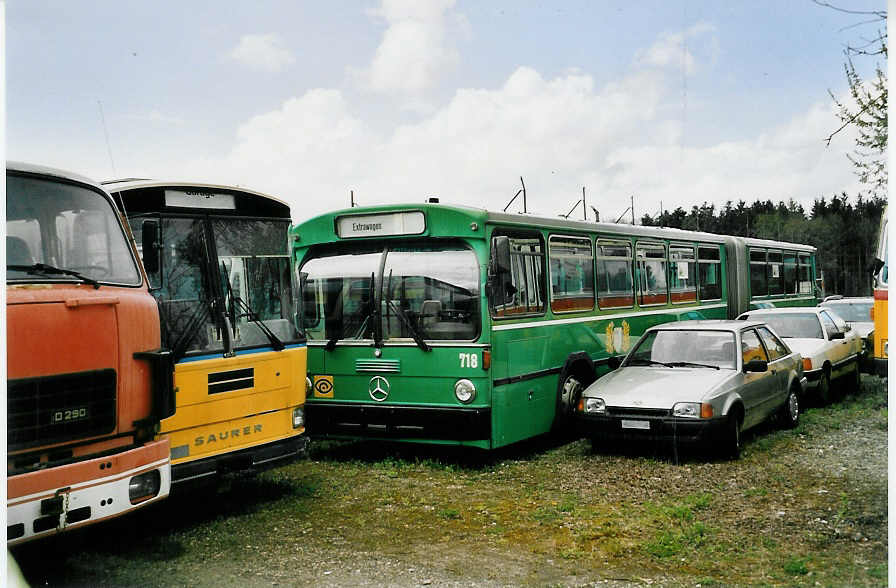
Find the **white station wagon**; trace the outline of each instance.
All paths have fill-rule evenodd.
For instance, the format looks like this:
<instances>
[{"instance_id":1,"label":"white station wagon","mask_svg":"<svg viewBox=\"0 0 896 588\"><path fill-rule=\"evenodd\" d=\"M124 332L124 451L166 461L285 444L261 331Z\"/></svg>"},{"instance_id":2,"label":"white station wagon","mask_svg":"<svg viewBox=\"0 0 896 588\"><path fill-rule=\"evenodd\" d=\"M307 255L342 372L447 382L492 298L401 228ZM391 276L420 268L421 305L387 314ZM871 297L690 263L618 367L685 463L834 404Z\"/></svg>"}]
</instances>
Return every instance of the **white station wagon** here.
<instances>
[{"instance_id":1,"label":"white station wagon","mask_svg":"<svg viewBox=\"0 0 896 588\"><path fill-rule=\"evenodd\" d=\"M603 442L617 440L654 440L678 444L704 444L729 457L738 457L741 450L741 432L777 415L786 427L798 425L802 387L805 383L800 355L794 352L762 321L723 321L689 321L659 325L647 330L616 369L590 385L583 393L576 415L580 433L591 438L596 449Z\"/></svg>"},{"instance_id":2,"label":"white station wagon","mask_svg":"<svg viewBox=\"0 0 896 588\"><path fill-rule=\"evenodd\" d=\"M831 382L840 377L844 385L858 389L860 380L859 361L863 341L838 314L823 307L794 307L749 311L738 316L740 320L760 320L766 322L786 341L788 345L802 356L803 368L808 381L808 388L814 391L822 404L828 404L833 398Z\"/></svg>"}]
</instances>

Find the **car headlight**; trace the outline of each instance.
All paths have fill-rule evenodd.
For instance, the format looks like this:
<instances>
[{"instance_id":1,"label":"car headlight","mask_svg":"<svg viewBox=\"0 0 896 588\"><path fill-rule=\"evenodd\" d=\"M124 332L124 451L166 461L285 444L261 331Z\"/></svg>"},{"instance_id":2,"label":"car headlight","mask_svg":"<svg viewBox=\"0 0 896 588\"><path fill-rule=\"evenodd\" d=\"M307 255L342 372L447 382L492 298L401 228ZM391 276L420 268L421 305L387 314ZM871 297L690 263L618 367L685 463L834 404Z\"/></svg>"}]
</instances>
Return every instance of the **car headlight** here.
<instances>
[{"instance_id":1,"label":"car headlight","mask_svg":"<svg viewBox=\"0 0 896 588\"><path fill-rule=\"evenodd\" d=\"M303 407L295 407L292 414L293 428L296 429L304 426L304 414Z\"/></svg>"},{"instance_id":2,"label":"car headlight","mask_svg":"<svg viewBox=\"0 0 896 588\"><path fill-rule=\"evenodd\" d=\"M159 470L154 470L130 478L128 490L131 504L136 504L151 499L159 494L161 485L161 476Z\"/></svg>"},{"instance_id":3,"label":"car headlight","mask_svg":"<svg viewBox=\"0 0 896 588\"><path fill-rule=\"evenodd\" d=\"M700 403L690 402L678 402L673 407L673 416L691 418L700 418Z\"/></svg>"},{"instance_id":4,"label":"car headlight","mask_svg":"<svg viewBox=\"0 0 896 588\"><path fill-rule=\"evenodd\" d=\"M454 391L455 395L458 401L465 404L469 404L475 399L476 393L475 385L469 379L462 379L455 382Z\"/></svg>"},{"instance_id":5,"label":"car headlight","mask_svg":"<svg viewBox=\"0 0 896 588\"><path fill-rule=\"evenodd\" d=\"M713 418L714 412L712 405L708 403L686 402L679 402L674 405L672 411L673 416L687 418Z\"/></svg>"},{"instance_id":6,"label":"car headlight","mask_svg":"<svg viewBox=\"0 0 896 588\"><path fill-rule=\"evenodd\" d=\"M600 398L587 397L584 404L585 412L589 413L606 414L606 405L604 400Z\"/></svg>"}]
</instances>

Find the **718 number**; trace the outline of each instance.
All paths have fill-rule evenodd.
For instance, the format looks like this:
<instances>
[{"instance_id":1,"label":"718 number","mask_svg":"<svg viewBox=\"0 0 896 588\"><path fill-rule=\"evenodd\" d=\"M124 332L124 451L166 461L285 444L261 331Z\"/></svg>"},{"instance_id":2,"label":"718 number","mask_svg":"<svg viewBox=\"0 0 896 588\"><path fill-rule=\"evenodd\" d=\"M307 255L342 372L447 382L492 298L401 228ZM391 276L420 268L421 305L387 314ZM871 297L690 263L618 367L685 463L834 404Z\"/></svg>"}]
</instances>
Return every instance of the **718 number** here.
<instances>
[{"instance_id":1,"label":"718 number","mask_svg":"<svg viewBox=\"0 0 896 588\"><path fill-rule=\"evenodd\" d=\"M460 365L461 368L478 368L478 353L459 353Z\"/></svg>"}]
</instances>

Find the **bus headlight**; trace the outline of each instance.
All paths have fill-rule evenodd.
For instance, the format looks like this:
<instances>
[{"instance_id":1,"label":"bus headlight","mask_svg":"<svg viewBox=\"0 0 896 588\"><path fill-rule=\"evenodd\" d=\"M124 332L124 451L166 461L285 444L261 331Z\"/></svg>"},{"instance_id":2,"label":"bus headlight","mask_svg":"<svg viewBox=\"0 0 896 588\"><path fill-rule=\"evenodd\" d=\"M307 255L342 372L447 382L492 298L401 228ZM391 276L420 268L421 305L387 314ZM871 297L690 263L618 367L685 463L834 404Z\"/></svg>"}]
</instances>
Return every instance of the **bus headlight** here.
<instances>
[{"instance_id":1,"label":"bus headlight","mask_svg":"<svg viewBox=\"0 0 896 588\"><path fill-rule=\"evenodd\" d=\"M155 470L132 477L129 482L129 497L131 504L136 504L151 499L159 494L161 483L161 476L159 470Z\"/></svg>"},{"instance_id":2,"label":"bus headlight","mask_svg":"<svg viewBox=\"0 0 896 588\"><path fill-rule=\"evenodd\" d=\"M465 404L469 404L475 399L476 391L474 384L469 379L462 379L455 382L454 391L455 395L458 401Z\"/></svg>"},{"instance_id":3,"label":"bus headlight","mask_svg":"<svg viewBox=\"0 0 896 588\"><path fill-rule=\"evenodd\" d=\"M304 426L304 414L303 407L295 407L292 414L293 428L296 429Z\"/></svg>"}]
</instances>

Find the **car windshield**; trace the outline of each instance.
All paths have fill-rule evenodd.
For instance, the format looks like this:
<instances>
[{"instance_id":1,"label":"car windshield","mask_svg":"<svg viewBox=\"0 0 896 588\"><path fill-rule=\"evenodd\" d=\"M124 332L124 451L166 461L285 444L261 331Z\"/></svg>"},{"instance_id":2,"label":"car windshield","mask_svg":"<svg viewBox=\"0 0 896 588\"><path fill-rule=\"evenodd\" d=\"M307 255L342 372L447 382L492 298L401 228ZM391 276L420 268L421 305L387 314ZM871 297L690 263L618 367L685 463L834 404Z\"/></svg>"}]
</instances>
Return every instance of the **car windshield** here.
<instances>
[{"instance_id":1,"label":"car windshield","mask_svg":"<svg viewBox=\"0 0 896 588\"><path fill-rule=\"evenodd\" d=\"M819 319L814 313L802 313L772 314L768 314L756 315L769 325L780 337L789 338L814 338L823 339L824 337Z\"/></svg>"},{"instance_id":2,"label":"car windshield","mask_svg":"<svg viewBox=\"0 0 896 588\"><path fill-rule=\"evenodd\" d=\"M849 322L871 322L870 313L873 303L871 302L839 302L835 303L825 303L820 306L830 309L846 321Z\"/></svg>"},{"instance_id":3,"label":"car windshield","mask_svg":"<svg viewBox=\"0 0 896 588\"><path fill-rule=\"evenodd\" d=\"M304 325L309 339L332 341L373 339L378 336L384 340L473 340L479 336L479 266L473 251L458 243L392 245L386 250L381 246L359 247L351 252L339 251L324 252L310 258L300 269L303 279Z\"/></svg>"},{"instance_id":4,"label":"car windshield","mask_svg":"<svg viewBox=\"0 0 896 588\"><path fill-rule=\"evenodd\" d=\"M733 333L725 331L697 330L656 330L646 335L628 357L623 365L628 366L648 365L649 366L698 367L702 366L727 369L736 369L736 352L735 337Z\"/></svg>"},{"instance_id":5,"label":"car windshield","mask_svg":"<svg viewBox=\"0 0 896 588\"><path fill-rule=\"evenodd\" d=\"M7 174L6 189L6 246L7 280L11 282L23 282L81 281L96 284L139 285L141 278L135 260L111 202L99 192L84 187L53 180Z\"/></svg>"}]
</instances>

